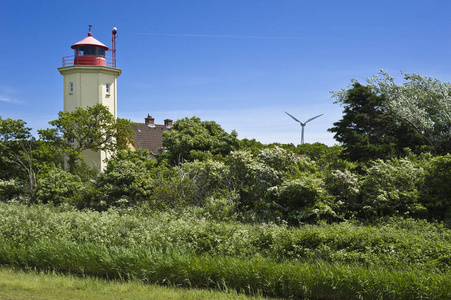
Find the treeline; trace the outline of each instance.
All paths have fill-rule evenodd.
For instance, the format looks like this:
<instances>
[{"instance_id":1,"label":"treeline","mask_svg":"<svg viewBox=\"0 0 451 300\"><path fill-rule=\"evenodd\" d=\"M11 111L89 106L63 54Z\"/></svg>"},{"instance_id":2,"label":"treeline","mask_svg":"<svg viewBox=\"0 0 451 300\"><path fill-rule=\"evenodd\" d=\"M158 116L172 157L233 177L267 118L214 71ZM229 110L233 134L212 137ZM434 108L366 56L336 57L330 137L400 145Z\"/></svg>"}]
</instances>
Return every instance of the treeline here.
<instances>
[{"instance_id":1,"label":"treeline","mask_svg":"<svg viewBox=\"0 0 451 300\"><path fill-rule=\"evenodd\" d=\"M64 170L64 160L57 164L45 160L42 148L51 147L43 141L35 141L34 158L29 166L42 168L36 174L35 191L30 194L29 174L18 169L14 170L12 163L4 162L7 167L2 175L13 174L17 177L3 179L0 188L0 199L6 202L67 204L79 208L92 208L98 210L106 210L110 207L144 206L154 209L175 209L193 206L204 208L217 219L233 219L261 221L287 221L292 224L325 220L332 222L348 219L372 219L390 216L426 218L433 220L447 220L450 216L451 187L450 183L451 156L434 156L428 153L418 155L411 153L401 158L379 159L363 164L352 162L341 158L343 149L337 146L329 147L322 144L307 144L296 147L292 145L263 145L257 142L232 138L214 122L203 122L196 118L175 121L174 127L165 138L166 151L156 159L144 150L133 151L125 150L119 151L109 161L104 173L95 173L82 164L81 156L73 171ZM207 149L199 149L189 140L200 137L195 133L191 136L179 127L190 128L214 124L216 129L233 142L229 143L209 132L210 139L216 141L209 146L201 139L202 145ZM226 150L215 149L216 143ZM193 149L185 152L176 149L189 149ZM307 153L306 157L295 154Z\"/></svg>"},{"instance_id":2,"label":"treeline","mask_svg":"<svg viewBox=\"0 0 451 300\"><path fill-rule=\"evenodd\" d=\"M451 216L451 157L448 153L451 145L451 112L448 106L451 93L450 85L430 78L406 74L404 85L396 85L391 77L384 73L383 80L376 77L368 80L366 86L353 81L351 88L333 93L338 103L344 106L343 117L330 130L342 145L329 147L320 143L300 145L273 144L265 145L253 140L239 140L236 132L227 133L215 121L202 121L196 117L180 119L163 137L164 148L156 158L145 150L129 151L126 146L133 141L131 122L122 119L114 120L108 110L100 105L71 112L61 112L58 119L50 122L53 128L38 131L39 139L34 138L23 120L0 119L0 201L26 203L48 203L100 210L106 210L111 207L145 207L159 210L184 208L188 206L200 207L219 220L231 219L245 221L266 222L311 223L323 220L330 222L352 219L369 220L395 216L420 218L448 222ZM85 149L115 151L103 173L97 172L85 165L81 153Z\"/></svg>"}]
</instances>

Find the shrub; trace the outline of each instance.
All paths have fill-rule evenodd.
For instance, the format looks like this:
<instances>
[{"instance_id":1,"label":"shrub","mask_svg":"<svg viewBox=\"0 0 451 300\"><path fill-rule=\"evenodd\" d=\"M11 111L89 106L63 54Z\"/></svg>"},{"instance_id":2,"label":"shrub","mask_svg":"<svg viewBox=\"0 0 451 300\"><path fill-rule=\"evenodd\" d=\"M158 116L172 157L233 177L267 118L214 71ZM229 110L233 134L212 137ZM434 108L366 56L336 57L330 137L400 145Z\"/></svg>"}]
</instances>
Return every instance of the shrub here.
<instances>
[{"instance_id":1,"label":"shrub","mask_svg":"<svg viewBox=\"0 0 451 300\"><path fill-rule=\"evenodd\" d=\"M96 190L91 190L87 191L87 197L92 199L92 205L97 208L105 209L111 206L129 206L143 203L147 201L152 191L152 179L149 171L154 167L155 163L151 158L148 151L143 150L129 151L118 151L115 156L110 159L104 172L98 175L94 186Z\"/></svg>"},{"instance_id":2,"label":"shrub","mask_svg":"<svg viewBox=\"0 0 451 300\"><path fill-rule=\"evenodd\" d=\"M360 198L360 187L361 183L358 175L350 172L349 170L342 171L338 170L334 170L326 175L325 179L325 183L327 191L334 197L335 204L338 210L337 212L343 217L347 219L352 218L356 216L361 207Z\"/></svg>"},{"instance_id":3,"label":"shrub","mask_svg":"<svg viewBox=\"0 0 451 300\"><path fill-rule=\"evenodd\" d=\"M149 196L148 205L151 207L160 209L175 208L181 208L190 205L202 206L203 199L198 198L198 186L193 178L189 177L187 173L184 170L182 166L169 167L165 166L160 166L152 170L152 177L153 181L152 188L152 192Z\"/></svg>"},{"instance_id":4,"label":"shrub","mask_svg":"<svg viewBox=\"0 0 451 300\"><path fill-rule=\"evenodd\" d=\"M238 194L234 193L230 193L228 196L220 197L209 197L205 200L204 207L206 211L213 219L220 221L228 221L232 220L236 218L236 206L238 198Z\"/></svg>"},{"instance_id":5,"label":"shrub","mask_svg":"<svg viewBox=\"0 0 451 300\"><path fill-rule=\"evenodd\" d=\"M149 197L152 191L152 180L149 173L145 167L143 162L139 161L119 160L108 165L104 173L100 173L95 184L99 192L98 198L100 202L104 202L106 206L127 206L145 202Z\"/></svg>"},{"instance_id":6,"label":"shrub","mask_svg":"<svg viewBox=\"0 0 451 300\"><path fill-rule=\"evenodd\" d=\"M47 174L38 179L38 187L36 193L36 201L42 203L51 203L55 205L63 204L64 203L69 204L73 203L73 199L83 186L81 179L77 176L58 168L55 168L50 170Z\"/></svg>"},{"instance_id":7,"label":"shrub","mask_svg":"<svg viewBox=\"0 0 451 300\"><path fill-rule=\"evenodd\" d=\"M21 200L24 193L23 186L16 180L12 179L6 180L1 180L0 178L0 202L6 202L10 201Z\"/></svg>"},{"instance_id":8,"label":"shrub","mask_svg":"<svg viewBox=\"0 0 451 300\"><path fill-rule=\"evenodd\" d=\"M223 162L212 160L206 160L204 161L197 161L184 163L180 166L183 173L194 181L196 193L196 200L192 203L201 203L210 196L219 197L226 196L233 191L232 188L232 183L230 179L230 172L228 167Z\"/></svg>"},{"instance_id":9,"label":"shrub","mask_svg":"<svg viewBox=\"0 0 451 300\"><path fill-rule=\"evenodd\" d=\"M451 154L447 155L433 158L426 167L424 180L421 186L421 201L428 210L430 219L444 220L448 223L451 223Z\"/></svg>"},{"instance_id":10,"label":"shrub","mask_svg":"<svg viewBox=\"0 0 451 300\"><path fill-rule=\"evenodd\" d=\"M372 166L368 169L363 177L361 188L361 210L362 216L370 218L384 216L424 216L426 211L424 207L419 201L419 192L417 188L420 181L424 173L423 168L416 165L407 159L393 159L388 161L378 160L374 161Z\"/></svg>"},{"instance_id":11,"label":"shrub","mask_svg":"<svg viewBox=\"0 0 451 300\"><path fill-rule=\"evenodd\" d=\"M264 149L260 151L257 157L258 161L275 170L284 172L289 170L295 164L297 159L294 153L287 151L277 146L270 149Z\"/></svg>"},{"instance_id":12,"label":"shrub","mask_svg":"<svg viewBox=\"0 0 451 300\"><path fill-rule=\"evenodd\" d=\"M291 222L319 220L319 218L335 215L329 204L330 197L324 187L323 180L318 178L306 177L283 182L280 186L276 186L269 189L268 201L268 207L278 213L282 218Z\"/></svg>"}]
</instances>

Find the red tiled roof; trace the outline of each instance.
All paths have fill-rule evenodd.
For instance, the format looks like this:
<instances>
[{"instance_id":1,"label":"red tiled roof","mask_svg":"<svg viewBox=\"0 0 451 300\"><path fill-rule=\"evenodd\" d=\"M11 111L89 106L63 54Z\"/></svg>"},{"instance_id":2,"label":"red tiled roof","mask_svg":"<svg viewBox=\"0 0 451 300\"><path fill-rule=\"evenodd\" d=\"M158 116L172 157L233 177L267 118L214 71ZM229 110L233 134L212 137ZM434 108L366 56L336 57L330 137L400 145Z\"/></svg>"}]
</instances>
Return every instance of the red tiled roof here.
<instances>
[{"instance_id":1,"label":"red tiled roof","mask_svg":"<svg viewBox=\"0 0 451 300\"><path fill-rule=\"evenodd\" d=\"M136 134L134 138L135 144L135 148L140 149L144 149L149 151L155 155L159 153L159 149L163 147L163 142L162 135L165 131L169 130L166 126L162 125L147 125L143 123L135 123L135 125L131 127Z\"/></svg>"}]
</instances>

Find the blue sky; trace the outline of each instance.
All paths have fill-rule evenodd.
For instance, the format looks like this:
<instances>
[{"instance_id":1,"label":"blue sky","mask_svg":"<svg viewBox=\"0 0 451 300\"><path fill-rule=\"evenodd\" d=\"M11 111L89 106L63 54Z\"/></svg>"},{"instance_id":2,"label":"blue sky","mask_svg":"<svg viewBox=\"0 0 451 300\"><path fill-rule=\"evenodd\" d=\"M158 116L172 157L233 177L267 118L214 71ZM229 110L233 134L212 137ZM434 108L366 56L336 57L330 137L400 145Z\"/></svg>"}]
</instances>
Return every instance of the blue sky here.
<instances>
[{"instance_id":1,"label":"blue sky","mask_svg":"<svg viewBox=\"0 0 451 300\"><path fill-rule=\"evenodd\" d=\"M63 78L58 71L63 56L72 55L71 45L85 37L91 24L94 38L111 46L111 28L118 27L117 63L123 74L118 78L118 116L140 123L150 113L160 125L166 117L175 120L185 117L197 116L204 120L215 120L227 131L236 130L241 138L254 138L265 143L278 142L296 144L300 142L300 126L283 112L287 111L302 121L323 113L324 115L306 125L305 138L306 143L320 142L330 145L335 143L332 134L326 130L341 118L341 109L330 97L330 91L346 88L352 78L362 79L374 75L382 68L399 79L401 70L439 78L444 81L451 81L451 32L450 21L451 1L382 0L374 1L233 0L65 1L35 1L1 0L0 16L0 117L21 118L33 129L46 128L63 108Z\"/></svg>"}]
</instances>

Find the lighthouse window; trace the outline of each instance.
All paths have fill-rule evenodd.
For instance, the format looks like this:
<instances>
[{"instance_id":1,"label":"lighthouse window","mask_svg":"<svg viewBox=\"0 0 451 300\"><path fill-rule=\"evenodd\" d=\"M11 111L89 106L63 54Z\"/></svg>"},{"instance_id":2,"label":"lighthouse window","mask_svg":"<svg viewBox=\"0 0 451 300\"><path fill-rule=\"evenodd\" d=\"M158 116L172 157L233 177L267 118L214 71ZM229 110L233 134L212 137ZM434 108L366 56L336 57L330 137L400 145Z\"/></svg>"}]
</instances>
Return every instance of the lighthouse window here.
<instances>
[{"instance_id":1,"label":"lighthouse window","mask_svg":"<svg viewBox=\"0 0 451 300\"><path fill-rule=\"evenodd\" d=\"M110 92L110 84L108 83L107 82L105 86L106 88L106 94L108 94L109 96Z\"/></svg>"},{"instance_id":2,"label":"lighthouse window","mask_svg":"<svg viewBox=\"0 0 451 300\"><path fill-rule=\"evenodd\" d=\"M90 46L80 46L75 49L76 54L75 55L81 56L86 55L105 56L105 49L101 48L102 47Z\"/></svg>"},{"instance_id":3,"label":"lighthouse window","mask_svg":"<svg viewBox=\"0 0 451 300\"><path fill-rule=\"evenodd\" d=\"M72 94L74 90L74 87L73 82L70 82L69 85L69 93Z\"/></svg>"}]
</instances>

